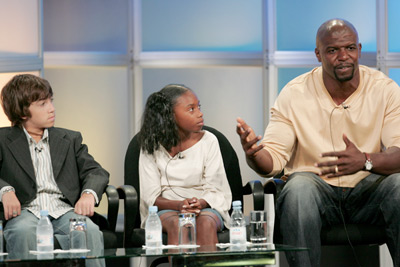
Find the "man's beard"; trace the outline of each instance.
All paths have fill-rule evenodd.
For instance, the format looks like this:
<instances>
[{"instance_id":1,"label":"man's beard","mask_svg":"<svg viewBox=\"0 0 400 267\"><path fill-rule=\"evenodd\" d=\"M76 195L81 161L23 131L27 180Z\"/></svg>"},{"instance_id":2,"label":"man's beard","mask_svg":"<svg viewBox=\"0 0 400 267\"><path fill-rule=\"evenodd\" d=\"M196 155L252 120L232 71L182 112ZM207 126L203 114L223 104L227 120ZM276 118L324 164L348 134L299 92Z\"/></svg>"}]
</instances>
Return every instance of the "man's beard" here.
<instances>
[{"instance_id":1,"label":"man's beard","mask_svg":"<svg viewBox=\"0 0 400 267\"><path fill-rule=\"evenodd\" d=\"M354 75L354 69L355 71L354 65L351 65L352 69L351 73L349 75L345 76L338 76L337 72L336 71L336 67L334 73L336 79L340 82L344 82L352 80L352 79Z\"/></svg>"}]
</instances>

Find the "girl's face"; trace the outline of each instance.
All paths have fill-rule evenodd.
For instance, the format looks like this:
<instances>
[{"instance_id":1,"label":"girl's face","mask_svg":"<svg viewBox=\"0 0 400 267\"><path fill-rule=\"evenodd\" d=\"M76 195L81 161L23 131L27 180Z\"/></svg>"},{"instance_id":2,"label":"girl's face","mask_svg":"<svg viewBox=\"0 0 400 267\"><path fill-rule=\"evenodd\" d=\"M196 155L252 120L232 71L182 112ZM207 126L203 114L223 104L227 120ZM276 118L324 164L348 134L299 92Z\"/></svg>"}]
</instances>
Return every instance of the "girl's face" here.
<instances>
[{"instance_id":1,"label":"girl's face","mask_svg":"<svg viewBox=\"0 0 400 267\"><path fill-rule=\"evenodd\" d=\"M200 103L196 95L192 91L188 91L183 94L178 98L176 103L174 107L174 113L176 122L178 127L180 131L185 133L194 132L200 132L204 124L203 115L200 109Z\"/></svg>"}]
</instances>

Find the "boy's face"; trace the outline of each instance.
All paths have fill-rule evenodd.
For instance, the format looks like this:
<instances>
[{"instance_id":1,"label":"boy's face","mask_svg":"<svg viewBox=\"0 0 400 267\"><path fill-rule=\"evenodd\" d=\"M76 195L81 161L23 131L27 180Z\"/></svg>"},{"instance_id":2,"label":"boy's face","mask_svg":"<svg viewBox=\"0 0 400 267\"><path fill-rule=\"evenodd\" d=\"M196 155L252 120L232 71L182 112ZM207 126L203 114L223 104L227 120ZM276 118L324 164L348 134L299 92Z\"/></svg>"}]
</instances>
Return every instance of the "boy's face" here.
<instances>
[{"instance_id":1,"label":"boy's face","mask_svg":"<svg viewBox=\"0 0 400 267\"><path fill-rule=\"evenodd\" d=\"M28 132L42 133L45 128L48 128L53 126L55 122L55 109L53 103L53 98L48 98L43 100L39 100L31 103L29 107L29 112L30 110L31 117L25 118L23 125Z\"/></svg>"}]
</instances>

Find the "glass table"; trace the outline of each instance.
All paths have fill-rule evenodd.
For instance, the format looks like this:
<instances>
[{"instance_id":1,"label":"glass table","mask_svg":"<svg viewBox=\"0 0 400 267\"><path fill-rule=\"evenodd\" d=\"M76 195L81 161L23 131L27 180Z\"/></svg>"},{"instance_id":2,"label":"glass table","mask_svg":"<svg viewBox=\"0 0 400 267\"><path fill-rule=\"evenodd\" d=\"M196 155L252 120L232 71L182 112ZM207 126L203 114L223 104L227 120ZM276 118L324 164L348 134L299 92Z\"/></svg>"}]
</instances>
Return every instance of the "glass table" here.
<instances>
[{"instance_id":1,"label":"glass table","mask_svg":"<svg viewBox=\"0 0 400 267\"><path fill-rule=\"evenodd\" d=\"M227 247L211 246L202 246L194 248L183 248L161 249L144 249L138 248L125 250L129 253L140 254L141 257L158 256L169 256L173 266L188 266L192 267L199 266L245 266L250 265L254 266L261 265L275 265L275 252L296 251L305 251L309 249L305 248L284 245L272 244L262 244L264 245L238 247L226 246Z\"/></svg>"},{"instance_id":2,"label":"glass table","mask_svg":"<svg viewBox=\"0 0 400 267\"><path fill-rule=\"evenodd\" d=\"M227 246L228 247L210 246L202 246L194 248L175 248L153 249L132 248L122 249L118 249L113 253L109 250L105 250L105 256L107 260L120 260L121 258L142 257L170 257L172 266L188 266L192 267L201 266L246 266L250 265L255 266L275 265L275 253L279 252L292 251L299 252L308 250L307 248L273 244L263 244L265 245L237 247L239 248Z\"/></svg>"},{"instance_id":3,"label":"glass table","mask_svg":"<svg viewBox=\"0 0 400 267\"><path fill-rule=\"evenodd\" d=\"M296 247L284 245L265 244L257 246L247 246L236 248L232 247L206 246L201 246L194 248L176 248L155 249L129 248L107 249L100 255L93 255L90 253L71 253L41 254L38 255L29 253L0 256L0 266L12 266L12 263L19 263L19 264L36 262L41 264L37 266L54 266L54 263L61 266L62 264L77 266L85 266L85 259L105 259L107 263L113 263L109 266L117 266L118 262L122 266L129 262L129 258L140 257L170 257L173 266L225 266L268 265L275 265L275 252L296 251L306 251L307 248Z\"/></svg>"}]
</instances>

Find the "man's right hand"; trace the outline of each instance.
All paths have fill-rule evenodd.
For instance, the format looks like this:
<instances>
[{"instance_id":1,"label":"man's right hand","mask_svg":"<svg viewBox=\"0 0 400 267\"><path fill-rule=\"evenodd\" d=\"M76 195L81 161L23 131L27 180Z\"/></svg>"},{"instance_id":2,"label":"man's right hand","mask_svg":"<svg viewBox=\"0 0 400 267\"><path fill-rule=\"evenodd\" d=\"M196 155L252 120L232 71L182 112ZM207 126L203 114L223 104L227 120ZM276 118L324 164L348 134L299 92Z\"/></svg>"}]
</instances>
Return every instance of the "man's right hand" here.
<instances>
[{"instance_id":1,"label":"man's right hand","mask_svg":"<svg viewBox=\"0 0 400 267\"><path fill-rule=\"evenodd\" d=\"M11 191L4 193L2 197L2 201L4 210L4 216L6 220L12 219L12 218L16 217L21 214L21 206L19 201L17 197L16 196L15 192Z\"/></svg>"},{"instance_id":2,"label":"man's right hand","mask_svg":"<svg viewBox=\"0 0 400 267\"><path fill-rule=\"evenodd\" d=\"M252 128L249 127L243 119L239 118L237 118L237 122L238 122L236 130L238 135L240 136L241 143L244 151L247 157L253 158L257 152L261 150L263 147L263 145L257 145L257 142L261 140L262 136L256 136Z\"/></svg>"},{"instance_id":3,"label":"man's right hand","mask_svg":"<svg viewBox=\"0 0 400 267\"><path fill-rule=\"evenodd\" d=\"M249 166L255 171L260 174L265 175L269 174L273 169L273 161L271 156L269 152L265 149L263 144L259 145L256 143L261 140L262 136L256 136L253 130L247 125L243 119L237 117L237 122L238 122L236 131L240 137L242 146L246 156L246 160Z\"/></svg>"}]
</instances>

